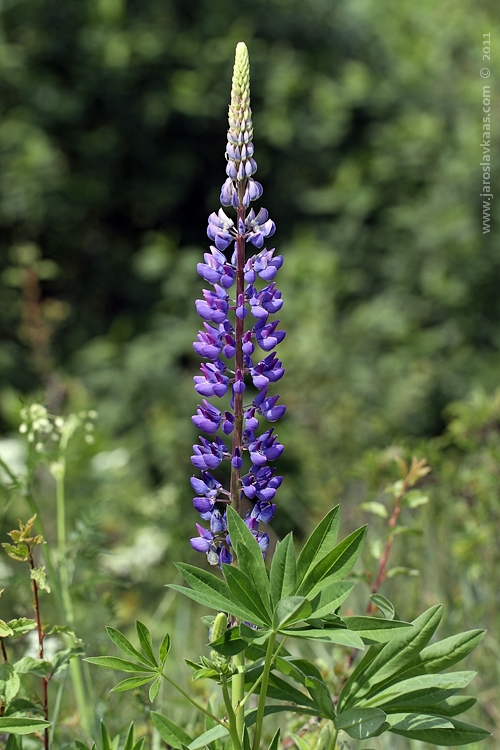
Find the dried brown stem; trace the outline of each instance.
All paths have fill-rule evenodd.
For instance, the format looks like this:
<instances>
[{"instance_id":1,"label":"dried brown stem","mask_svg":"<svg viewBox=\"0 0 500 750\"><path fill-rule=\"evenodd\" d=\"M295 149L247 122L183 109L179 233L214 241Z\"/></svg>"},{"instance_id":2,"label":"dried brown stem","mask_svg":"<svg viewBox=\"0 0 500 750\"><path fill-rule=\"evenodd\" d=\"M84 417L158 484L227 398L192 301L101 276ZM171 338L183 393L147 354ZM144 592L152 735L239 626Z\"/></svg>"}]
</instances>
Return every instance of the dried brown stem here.
<instances>
[{"instance_id":1,"label":"dried brown stem","mask_svg":"<svg viewBox=\"0 0 500 750\"><path fill-rule=\"evenodd\" d=\"M31 580L34 600L34 606L38 637L38 656L42 661L44 658L44 636L39 604L38 587L36 581L33 577ZM49 677L44 676L42 679L42 706L45 720L48 720L49 711L48 710L48 687ZM44 731L44 750L49 750L49 731L47 726ZM35 570L35 566L32 549L29 547L29 563L31 571Z\"/></svg>"}]
</instances>

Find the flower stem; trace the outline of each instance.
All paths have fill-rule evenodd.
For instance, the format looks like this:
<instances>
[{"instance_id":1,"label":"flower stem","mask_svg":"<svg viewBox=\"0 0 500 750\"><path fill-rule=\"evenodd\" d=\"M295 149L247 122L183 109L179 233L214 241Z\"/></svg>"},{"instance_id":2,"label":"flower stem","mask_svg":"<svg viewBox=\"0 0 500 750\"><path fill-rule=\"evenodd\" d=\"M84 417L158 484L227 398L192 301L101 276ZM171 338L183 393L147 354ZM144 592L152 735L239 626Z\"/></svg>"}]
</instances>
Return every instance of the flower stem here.
<instances>
[{"instance_id":1,"label":"flower stem","mask_svg":"<svg viewBox=\"0 0 500 750\"><path fill-rule=\"evenodd\" d=\"M267 695L267 691L270 673L273 660L273 655L274 645L276 638L276 633L272 633L269 640L268 644L263 672L262 682L259 699L256 722L256 726L253 744L253 750L259 750Z\"/></svg>"},{"instance_id":2,"label":"flower stem","mask_svg":"<svg viewBox=\"0 0 500 750\"><path fill-rule=\"evenodd\" d=\"M0 646L3 658L5 663L9 662L8 661L8 658L5 646L4 639L2 638L0 638Z\"/></svg>"},{"instance_id":3,"label":"flower stem","mask_svg":"<svg viewBox=\"0 0 500 750\"><path fill-rule=\"evenodd\" d=\"M241 744L239 732L237 727L236 718L227 685L227 680L224 676L221 681L222 693L227 712L229 724L229 730L233 746L233 750L241 750Z\"/></svg>"},{"instance_id":4,"label":"flower stem","mask_svg":"<svg viewBox=\"0 0 500 750\"><path fill-rule=\"evenodd\" d=\"M328 748L328 750L336 750L337 746L337 740L339 732L339 730L334 728L330 741Z\"/></svg>"},{"instance_id":5,"label":"flower stem","mask_svg":"<svg viewBox=\"0 0 500 750\"><path fill-rule=\"evenodd\" d=\"M241 454L242 447L243 419L243 393L234 393L234 423L232 447L232 455L234 456L237 448ZM236 306L240 297L244 292L245 239L239 231L236 241L237 258L236 271ZM244 320L235 315L235 369L243 374L244 368L243 346L244 326ZM232 466L230 485L230 499L232 507L240 514L240 489L239 484L240 470ZM242 203L242 193L240 199L240 204L237 209L237 220L238 228L245 220L245 209Z\"/></svg>"},{"instance_id":6,"label":"flower stem","mask_svg":"<svg viewBox=\"0 0 500 750\"><path fill-rule=\"evenodd\" d=\"M59 577L61 589L61 597L65 624L74 627L74 613L70 590L67 554L67 543L65 497L65 458L59 457L59 470L56 477L57 540L58 544L59 570ZM80 659L72 658L69 665L75 699L82 726L87 734L91 735L91 724L88 711L88 702L86 698ZM64 639L67 646L71 645L71 638L67 635Z\"/></svg>"},{"instance_id":7,"label":"flower stem","mask_svg":"<svg viewBox=\"0 0 500 750\"><path fill-rule=\"evenodd\" d=\"M245 675L243 669L233 675L231 684L232 686L232 700L236 716L236 726L238 736L241 740L243 736L244 720L244 712L240 709L243 704L245 699L244 692ZM236 668L244 668L245 664L245 654L244 651L233 656L233 663Z\"/></svg>"}]
</instances>

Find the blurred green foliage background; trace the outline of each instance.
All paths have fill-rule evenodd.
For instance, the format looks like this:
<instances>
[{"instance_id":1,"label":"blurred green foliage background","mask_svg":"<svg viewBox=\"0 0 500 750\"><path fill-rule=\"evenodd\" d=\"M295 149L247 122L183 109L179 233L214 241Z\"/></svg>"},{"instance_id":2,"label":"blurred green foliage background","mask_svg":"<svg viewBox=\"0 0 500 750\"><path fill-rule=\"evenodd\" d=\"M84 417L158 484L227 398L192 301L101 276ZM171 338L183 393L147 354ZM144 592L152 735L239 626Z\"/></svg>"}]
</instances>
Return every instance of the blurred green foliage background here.
<instances>
[{"instance_id":1,"label":"blurred green foliage background","mask_svg":"<svg viewBox=\"0 0 500 750\"><path fill-rule=\"evenodd\" d=\"M482 235L481 160L483 33L490 33L492 50L500 39L500 12L493 2L413 0L214 0L189 3L178 0L2 0L0 20L0 381L1 455L14 451L20 404L41 397L55 413L94 408L100 413L95 446L75 445L68 490L76 596L81 603L81 631L91 651L104 646L103 619L126 626L139 615L164 627L164 613L173 612L180 633L194 617L164 596L163 583L174 578L173 560L192 556L187 540L198 517L191 505L189 454L197 435L189 419L198 401L191 384L199 365L191 345L199 326L193 303L202 286L195 267L206 248L206 216L219 207L218 192L224 179L226 118L234 44L243 39L250 49L256 154L266 207L277 224L276 244L286 261L278 281L286 303L281 317L288 336L279 351L288 372L279 389L289 411L278 432L287 449L279 467L285 478L273 531L280 535L293 528L299 540L327 509L341 501L346 531L368 519L359 504L377 498L396 473L393 456L426 456L434 470L425 484L431 503L415 512L422 534L395 545L395 563L422 570L420 578L394 577L384 589L406 618L439 599L447 602L447 628L488 627L489 635L478 659L481 697L477 721L499 726L499 642L500 396L494 392L500 381L500 252L498 211L493 210L490 233ZM499 164L500 70L497 52L488 63L494 111L492 164ZM53 487L40 470L38 492L51 535ZM16 503L3 511L3 536L27 509ZM383 521L376 518L365 560L376 554ZM16 579L8 563L2 563L0 584ZM499 192L498 170L493 166L493 193Z\"/></svg>"}]
</instances>

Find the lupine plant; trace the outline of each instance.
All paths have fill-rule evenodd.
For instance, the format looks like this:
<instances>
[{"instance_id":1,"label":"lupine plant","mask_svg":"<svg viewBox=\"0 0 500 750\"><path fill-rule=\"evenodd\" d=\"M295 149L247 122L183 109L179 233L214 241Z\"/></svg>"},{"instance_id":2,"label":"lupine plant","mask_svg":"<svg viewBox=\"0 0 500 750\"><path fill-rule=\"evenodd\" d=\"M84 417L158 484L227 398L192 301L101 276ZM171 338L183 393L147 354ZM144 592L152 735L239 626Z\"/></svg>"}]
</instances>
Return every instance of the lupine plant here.
<instances>
[{"instance_id":1,"label":"lupine plant","mask_svg":"<svg viewBox=\"0 0 500 750\"><path fill-rule=\"evenodd\" d=\"M434 636L442 616L442 607L436 604L411 622L399 620L394 605L378 592L384 580L396 523L405 495L429 471L424 462L414 461L396 488L389 532L364 616L341 611L355 584L349 578L362 549L367 528L359 528L338 543L339 507L331 508L296 555L291 533L278 543L271 558L269 534L260 526L270 523L276 510L275 497L283 479L271 465L284 452L272 425L286 413L272 387L285 373L275 349L286 335L274 317L283 304L274 280L284 260L266 245L276 228L265 209L250 207L262 197L262 186L256 182L247 46L237 45L229 113L226 176L220 195L222 208L209 216L208 235L212 244L197 272L211 286L195 304L203 324L193 348L202 357L201 374L194 377L195 389L203 398L192 421L203 434L193 449L192 463L202 474L191 478L195 507L203 521L190 545L205 556L212 570L183 563L176 565L189 587L171 583L171 588L214 612L203 619L208 628L208 650L198 661L186 660L194 680L213 680L220 696L209 703L198 701L195 692L178 685L168 672L171 638L167 633L156 651L148 627L137 621L137 647L116 628L107 628L108 636L126 657L100 656L87 658L92 663L130 674L113 688L116 693L149 685L149 700L155 702L164 679L204 718L204 729L192 733L168 716L153 710L150 717L159 737L175 750L252 750L296 746L300 750L340 750L354 740L363 741L388 732L437 745L466 745L484 739L489 733L456 717L475 703L475 698L458 694L475 676L471 671L446 671L467 656L481 640L483 631L474 630L437 641ZM318 641L330 645L335 663L328 674L302 652L305 645L309 655ZM289 719L287 736L281 741L279 728L272 733L274 713L300 718L303 725L297 733L295 718ZM101 732L103 750L119 747L103 725ZM126 750L140 750L132 725L125 741ZM18 537L29 550L35 539ZM4 630L13 629L12 623L0 623ZM79 750L88 746L77 740Z\"/></svg>"}]
</instances>

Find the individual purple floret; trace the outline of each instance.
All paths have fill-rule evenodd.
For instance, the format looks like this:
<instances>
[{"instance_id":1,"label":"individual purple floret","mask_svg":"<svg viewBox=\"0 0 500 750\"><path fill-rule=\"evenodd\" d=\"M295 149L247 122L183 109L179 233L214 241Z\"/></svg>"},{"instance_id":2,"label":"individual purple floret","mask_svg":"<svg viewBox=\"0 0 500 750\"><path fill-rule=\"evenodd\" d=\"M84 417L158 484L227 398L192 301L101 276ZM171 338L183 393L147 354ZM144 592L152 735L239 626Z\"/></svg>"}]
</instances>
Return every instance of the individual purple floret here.
<instances>
[{"instance_id":1,"label":"individual purple floret","mask_svg":"<svg viewBox=\"0 0 500 750\"><path fill-rule=\"evenodd\" d=\"M204 322L193 345L195 351L204 361L194 379L195 389L204 399L191 421L203 432L211 436L219 430L233 441L230 447L218 436L211 441L202 436L193 448L192 464L202 471L202 479L192 478L191 483L196 495L192 503L210 529L197 525L199 536L191 539L191 547L206 554L210 564L221 565L232 561L233 555L227 527L226 508L229 503L240 513L240 500L244 496L253 504L244 519L264 554L269 546L269 535L258 527L272 521L276 508L274 498L282 480L268 464L281 456L284 449L272 427L259 432L261 420L274 423L283 416L287 407L277 404L280 395L268 395L268 387L283 377L284 369L275 351L285 336L285 331L278 330L279 321L271 318L282 309L283 299L273 280L283 263L283 258L265 247L265 241L275 233L276 227L265 208L249 209L250 203L262 197L262 186L253 178L258 166L254 157L252 115L250 107L248 52L242 42L237 48L232 84L226 152L226 176L220 192L221 205L235 213L230 217L222 207L209 215L207 234L213 244L197 267L198 273L213 289L203 289L203 298L196 300L196 310ZM219 471L226 460L230 471L230 486L227 490L209 471ZM221 411L205 399L228 398L228 407ZM255 364L252 358L256 345L269 354ZM258 249L253 256L247 258L247 247Z\"/></svg>"},{"instance_id":2,"label":"individual purple floret","mask_svg":"<svg viewBox=\"0 0 500 750\"><path fill-rule=\"evenodd\" d=\"M193 445L194 454L191 458L193 465L201 470L214 469L218 467L223 459L229 455L226 447L222 440L217 436L215 441L210 443L204 438L200 436L201 445Z\"/></svg>"},{"instance_id":3,"label":"individual purple floret","mask_svg":"<svg viewBox=\"0 0 500 750\"><path fill-rule=\"evenodd\" d=\"M203 375L194 377L195 389L200 395L208 397L216 396L220 398L227 392L229 380L227 376L223 374L227 368L221 360L217 359L212 363L202 363L200 368Z\"/></svg>"},{"instance_id":4,"label":"individual purple floret","mask_svg":"<svg viewBox=\"0 0 500 750\"><path fill-rule=\"evenodd\" d=\"M218 283L225 289L230 288L234 283L235 273L233 267L227 263L224 255L216 247L210 246L211 254L204 253L205 264L198 263L197 268L198 273L203 279L212 284Z\"/></svg>"}]
</instances>

